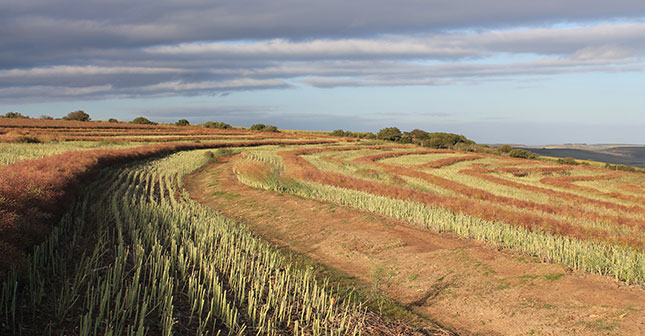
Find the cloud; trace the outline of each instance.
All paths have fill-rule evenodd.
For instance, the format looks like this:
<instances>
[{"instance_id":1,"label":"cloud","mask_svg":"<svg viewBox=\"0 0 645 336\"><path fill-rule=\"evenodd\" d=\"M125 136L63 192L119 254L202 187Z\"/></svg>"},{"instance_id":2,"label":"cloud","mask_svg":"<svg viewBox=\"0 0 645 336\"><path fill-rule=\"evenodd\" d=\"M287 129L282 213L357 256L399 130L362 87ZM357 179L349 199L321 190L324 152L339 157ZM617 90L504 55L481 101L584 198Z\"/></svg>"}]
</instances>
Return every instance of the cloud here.
<instances>
[{"instance_id":1,"label":"cloud","mask_svg":"<svg viewBox=\"0 0 645 336\"><path fill-rule=\"evenodd\" d=\"M610 2L595 0L547 1L474 0L442 1L403 0L399 1L372 0L303 2L294 0L258 1L159 0L152 3L117 0L27 0L0 2L0 102L27 102L56 100L172 96L188 96L291 87L304 85L322 88L371 86L448 85L455 83L515 79L519 76L536 76L595 71L642 71L645 54L645 5L643 1L618 0ZM552 24L576 22L576 26L559 27Z\"/></svg>"}]
</instances>

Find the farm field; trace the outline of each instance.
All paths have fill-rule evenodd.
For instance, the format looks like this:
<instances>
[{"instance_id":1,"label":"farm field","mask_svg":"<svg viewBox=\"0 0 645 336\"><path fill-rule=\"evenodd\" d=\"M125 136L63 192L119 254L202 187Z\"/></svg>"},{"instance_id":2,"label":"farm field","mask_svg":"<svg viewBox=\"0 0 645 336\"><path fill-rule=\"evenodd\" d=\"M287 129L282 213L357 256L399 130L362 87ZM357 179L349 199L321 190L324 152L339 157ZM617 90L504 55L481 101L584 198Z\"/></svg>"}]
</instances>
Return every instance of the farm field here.
<instances>
[{"instance_id":1,"label":"farm field","mask_svg":"<svg viewBox=\"0 0 645 336\"><path fill-rule=\"evenodd\" d=\"M0 331L31 335L43 332L87 335L170 334L257 334L298 335L491 333L504 334L562 333L571 330L578 334L633 334L642 331L645 275L645 174L485 154L308 133L274 132L116 123L0 119L0 237L2 288L0 304ZM347 297L348 285L297 260L297 254L353 280L357 293ZM385 293L392 303L374 293Z\"/></svg>"}]
</instances>

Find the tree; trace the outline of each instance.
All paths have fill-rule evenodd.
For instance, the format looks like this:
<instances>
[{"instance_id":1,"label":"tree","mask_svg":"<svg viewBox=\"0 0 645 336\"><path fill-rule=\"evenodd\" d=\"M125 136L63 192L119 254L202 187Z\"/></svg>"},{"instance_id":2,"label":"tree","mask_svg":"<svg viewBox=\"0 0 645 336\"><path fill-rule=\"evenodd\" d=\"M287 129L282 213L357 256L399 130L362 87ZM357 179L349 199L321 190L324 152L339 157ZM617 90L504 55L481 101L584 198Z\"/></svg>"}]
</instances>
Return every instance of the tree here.
<instances>
[{"instance_id":1,"label":"tree","mask_svg":"<svg viewBox=\"0 0 645 336\"><path fill-rule=\"evenodd\" d=\"M451 133L437 132L432 133L427 133L427 137L422 141L423 146L435 148L451 148L459 143L467 144L465 145L475 144L475 142L466 138L462 135Z\"/></svg>"},{"instance_id":2,"label":"tree","mask_svg":"<svg viewBox=\"0 0 645 336\"><path fill-rule=\"evenodd\" d=\"M261 130L264 132L279 132L277 126L271 125L267 125Z\"/></svg>"},{"instance_id":3,"label":"tree","mask_svg":"<svg viewBox=\"0 0 645 336\"><path fill-rule=\"evenodd\" d=\"M400 137L397 141L400 143L409 144L413 143L413 138L411 136L407 135L404 134L404 135Z\"/></svg>"},{"instance_id":4,"label":"tree","mask_svg":"<svg viewBox=\"0 0 645 336\"><path fill-rule=\"evenodd\" d=\"M189 121L186 119L182 119L178 120L175 124L177 126L186 126L190 125Z\"/></svg>"},{"instance_id":5,"label":"tree","mask_svg":"<svg viewBox=\"0 0 645 336\"><path fill-rule=\"evenodd\" d=\"M120 122L116 119L114 118L110 118L109 117L108 122L113 123L117 123Z\"/></svg>"},{"instance_id":6,"label":"tree","mask_svg":"<svg viewBox=\"0 0 645 336\"><path fill-rule=\"evenodd\" d=\"M17 118L26 119L30 117L20 114L22 113L14 112L8 112L3 116L6 118Z\"/></svg>"},{"instance_id":7,"label":"tree","mask_svg":"<svg viewBox=\"0 0 645 336\"><path fill-rule=\"evenodd\" d=\"M154 124L150 120L144 117L138 117L131 121L133 122L130 123L139 124Z\"/></svg>"},{"instance_id":8,"label":"tree","mask_svg":"<svg viewBox=\"0 0 645 336\"><path fill-rule=\"evenodd\" d=\"M53 120L54 118L50 116L46 115L42 115L41 114L40 119L47 120Z\"/></svg>"},{"instance_id":9,"label":"tree","mask_svg":"<svg viewBox=\"0 0 645 336\"><path fill-rule=\"evenodd\" d=\"M224 129L229 129L233 127L229 124L222 122L217 122L209 121L205 123L204 122L203 127L209 128Z\"/></svg>"},{"instance_id":10,"label":"tree","mask_svg":"<svg viewBox=\"0 0 645 336\"><path fill-rule=\"evenodd\" d=\"M503 153L510 153L513 149L513 147L509 145L503 145L496 148L496 151Z\"/></svg>"},{"instance_id":11,"label":"tree","mask_svg":"<svg viewBox=\"0 0 645 336\"><path fill-rule=\"evenodd\" d=\"M509 156L517 158L534 159L538 157L537 154L525 150L519 149L514 149L509 152Z\"/></svg>"},{"instance_id":12,"label":"tree","mask_svg":"<svg viewBox=\"0 0 645 336\"><path fill-rule=\"evenodd\" d=\"M80 110L76 110L78 111L71 112L66 116L62 118L65 120L85 121L87 121L91 120L90 115L85 112L86 111Z\"/></svg>"},{"instance_id":13,"label":"tree","mask_svg":"<svg viewBox=\"0 0 645 336\"><path fill-rule=\"evenodd\" d=\"M380 130L377 134L377 138L382 140L397 141L402 137L402 132L396 127L388 127L390 128L385 128Z\"/></svg>"},{"instance_id":14,"label":"tree","mask_svg":"<svg viewBox=\"0 0 645 336\"><path fill-rule=\"evenodd\" d=\"M419 129L415 129L411 131L410 130L409 135L416 141L421 142L426 139L427 139L429 135L428 132Z\"/></svg>"},{"instance_id":15,"label":"tree","mask_svg":"<svg viewBox=\"0 0 645 336\"><path fill-rule=\"evenodd\" d=\"M250 130L255 130L259 131L263 130L266 126L265 124L258 123L260 124L253 124L250 128Z\"/></svg>"}]
</instances>

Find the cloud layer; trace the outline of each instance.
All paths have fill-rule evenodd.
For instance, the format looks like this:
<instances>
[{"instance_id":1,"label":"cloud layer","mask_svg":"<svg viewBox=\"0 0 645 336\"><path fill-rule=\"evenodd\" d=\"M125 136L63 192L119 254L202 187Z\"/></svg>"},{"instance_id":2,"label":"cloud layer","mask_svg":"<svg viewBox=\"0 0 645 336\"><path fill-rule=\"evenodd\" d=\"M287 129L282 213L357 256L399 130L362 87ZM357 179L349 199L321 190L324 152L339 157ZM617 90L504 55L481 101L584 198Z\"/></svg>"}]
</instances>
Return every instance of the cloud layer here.
<instances>
[{"instance_id":1,"label":"cloud layer","mask_svg":"<svg viewBox=\"0 0 645 336\"><path fill-rule=\"evenodd\" d=\"M61 100L203 95L242 90L272 89L306 85L322 88L364 86L435 85L577 72L606 71L643 71L645 51L645 2L620 0L611 2L595 0L547 1L474 0L442 1L407 0L403 1L252 1L164 0L151 2L116 0L79 1L75 0L25 0L0 3L0 102L13 103Z\"/></svg>"}]
</instances>

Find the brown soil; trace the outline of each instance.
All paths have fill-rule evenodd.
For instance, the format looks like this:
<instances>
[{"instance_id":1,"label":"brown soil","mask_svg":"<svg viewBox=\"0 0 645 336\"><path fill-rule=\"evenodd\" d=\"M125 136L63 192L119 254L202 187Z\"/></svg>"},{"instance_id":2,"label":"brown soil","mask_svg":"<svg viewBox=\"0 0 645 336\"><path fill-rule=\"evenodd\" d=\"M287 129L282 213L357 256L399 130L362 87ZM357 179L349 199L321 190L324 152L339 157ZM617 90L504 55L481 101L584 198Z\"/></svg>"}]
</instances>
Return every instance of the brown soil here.
<instances>
[{"instance_id":1,"label":"brown soil","mask_svg":"<svg viewBox=\"0 0 645 336\"><path fill-rule=\"evenodd\" d=\"M229 162L211 165L185 178L185 186L195 200L219 210L225 215L248 223L254 231L277 244L305 254L317 261L379 287L393 299L412 308L416 312L448 326L462 334L509 335L645 335L645 292L641 287L629 286L609 278L571 270L566 266L544 263L513 251L498 250L479 242L464 240L449 234L438 234L381 216L337 205L252 188L239 183L232 172L232 166Z\"/></svg>"}]
</instances>

